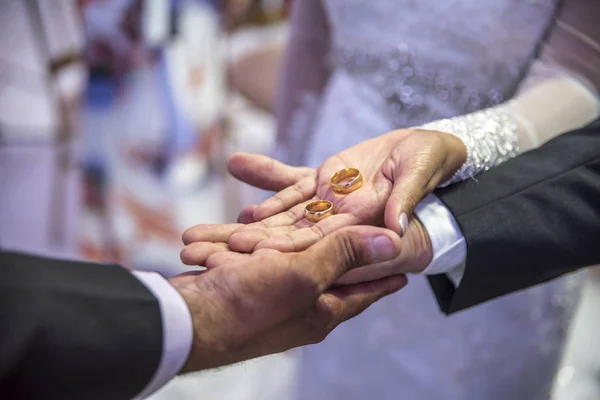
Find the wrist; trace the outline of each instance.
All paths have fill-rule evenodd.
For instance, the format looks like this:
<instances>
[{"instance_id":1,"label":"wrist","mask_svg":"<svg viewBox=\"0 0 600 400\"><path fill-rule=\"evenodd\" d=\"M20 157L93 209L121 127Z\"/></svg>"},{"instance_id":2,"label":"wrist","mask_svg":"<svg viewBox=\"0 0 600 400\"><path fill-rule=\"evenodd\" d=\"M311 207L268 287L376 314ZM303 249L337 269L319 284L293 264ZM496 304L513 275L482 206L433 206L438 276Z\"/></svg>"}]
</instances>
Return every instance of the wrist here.
<instances>
[{"instance_id":1,"label":"wrist","mask_svg":"<svg viewBox=\"0 0 600 400\"><path fill-rule=\"evenodd\" d=\"M193 308L193 327L194 331L192 345L189 356L179 374L181 374L215 368L234 363L238 361L232 358L233 352L230 345L224 340L233 336L224 331L222 320L218 315L217 306L214 310L210 304L214 304L209 301L207 302L198 302L203 306ZM199 300L197 298L187 303L195 302Z\"/></svg>"},{"instance_id":2,"label":"wrist","mask_svg":"<svg viewBox=\"0 0 600 400\"><path fill-rule=\"evenodd\" d=\"M215 306L216 302L211 299L205 297L199 289L195 281L194 276L188 275L181 275L170 279L169 281L178 292L185 302L189 310L192 321L192 341L190 350L187 358L178 374L183 374L196 371L213 368L223 365L224 359L222 355L227 353L223 339L224 335L219 333L221 325L219 315Z\"/></svg>"}]
</instances>

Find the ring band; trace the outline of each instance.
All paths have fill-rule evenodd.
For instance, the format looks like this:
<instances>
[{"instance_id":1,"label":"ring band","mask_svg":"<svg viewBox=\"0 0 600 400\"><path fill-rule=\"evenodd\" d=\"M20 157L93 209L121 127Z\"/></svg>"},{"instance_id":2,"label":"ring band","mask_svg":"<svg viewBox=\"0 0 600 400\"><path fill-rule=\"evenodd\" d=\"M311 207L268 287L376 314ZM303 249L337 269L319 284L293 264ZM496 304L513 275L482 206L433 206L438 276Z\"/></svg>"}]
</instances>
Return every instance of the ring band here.
<instances>
[{"instance_id":1,"label":"ring band","mask_svg":"<svg viewBox=\"0 0 600 400\"><path fill-rule=\"evenodd\" d=\"M348 194L360 188L363 183L363 179L362 175L358 169L354 168L345 168L335 173L331 176L330 181L333 191L338 194Z\"/></svg>"},{"instance_id":2,"label":"ring band","mask_svg":"<svg viewBox=\"0 0 600 400\"><path fill-rule=\"evenodd\" d=\"M305 206L304 214L307 220L313 223L316 223L332 215L333 215L333 206L331 202L323 200L317 200L309 203Z\"/></svg>"}]
</instances>

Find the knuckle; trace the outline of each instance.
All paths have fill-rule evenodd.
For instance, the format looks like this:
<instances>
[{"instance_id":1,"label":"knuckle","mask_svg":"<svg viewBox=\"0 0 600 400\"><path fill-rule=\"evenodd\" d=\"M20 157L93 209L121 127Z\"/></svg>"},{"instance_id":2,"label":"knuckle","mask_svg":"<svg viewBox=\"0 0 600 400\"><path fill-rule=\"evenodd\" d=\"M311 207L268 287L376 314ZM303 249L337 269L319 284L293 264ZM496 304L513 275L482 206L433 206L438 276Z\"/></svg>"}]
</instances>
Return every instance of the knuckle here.
<instances>
[{"instance_id":1,"label":"knuckle","mask_svg":"<svg viewBox=\"0 0 600 400\"><path fill-rule=\"evenodd\" d=\"M249 227L249 225L243 225L239 227L232 232L229 237L231 238L232 236L248 230L252 228Z\"/></svg>"},{"instance_id":2,"label":"knuckle","mask_svg":"<svg viewBox=\"0 0 600 400\"><path fill-rule=\"evenodd\" d=\"M334 315L332 311L325 302L320 301L305 315L304 320L305 331L307 334L308 339L312 344L316 344L322 342L334 328Z\"/></svg>"},{"instance_id":3,"label":"knuckle","mask_svg":"<svg viewBox=\"0 0 600 400\"><path fill-rule=\"evenodd\" d=\"M281 193L275 193L277 194L273 195L273 199L283 208L286 208L286 203Z\"/></svg>"},{"instance_id":4,"label":"knuckle","mask_svg":"<svg viewBox=\"0 0 600 400\"><path fill-rule=\"evenodd\" d=\"M316 170L314 175L317 176L322 174L324 169L325 169L325 165L323 164L319 166Z\"/></svg>"},{"instance_id":5,"label":"knuckle","mask_svg":"<svg viewBox=\"0 0 600 400\"><path fill-rule=\"evenodd\" d=\"M362 247L360 242L355 235L347 234L340 234L336 241L336 253L339 254L341 265L345 271L359 262L360 255L362 251Z\"/></svg>"},{"instance_id":6,"label":"knuckle","mask_svg":"<svg viewBox=\"0 0 600 400\"><path fill-rule=\"evenodd\" d=\"M312 313L308 313L309 316L305 318L305 329L307 340L310 344L317 344L323 341L327 336L329 332L322 326L320 324L320 320Z\"/></svg>"},{"instance_id":7,"label":"knuckle","mask_svg":"<svg viewBox=\"0 0 600 400\"><path fill-rule=\"evenodd\" d=\"M406 146L402 145L396 145L393 149L390 155L390 157L391 161L395 163L404 159L405 159L408 153L406 149Z\"/></svg>"},{"instance_id":8,"label":"knuckle","mask_svg":"<svg viewBox=\"0 0 600 400\"><path fill-rule=\"evenodd\" d=\"M310 230L316 235L319 240L325 237L325 234L322 229L318 224L317 224L310 226Z\"/></svg>"},{"instance_id":9,"label":"knuckle","mask_svg":"<svg viewBox=\"0 0 600 400\"><path fill-rule=\"evenodd\" d=\"M252 254L252 258L253 262L260 266L268 268L277 267L281 266L282 262L276 255L277 251L272 249L266 248L261 248L256 250Z\"/></svg>"},{"instance_id":10,"label":"knuckle","mask_svg":"<svg viewBox=\"0 0 600 400\"><path fill-rule=\"evenodd\" d=\"M298 248L294 238L294 234L289 232L288 232L282 237L285 237L289 244L289 246L292 252L297 252L297 250Z\"/></svg>"},{"instance_id":11,"label":"knuckle","mask_svg":"<svg viewBox=\"0 0 600 400\"><path fill-rule=\"evenodd\" d=\"M384 176L388 179L393 181L396 169L397 162L396 161L398 157L397 153L397 149L396 149L394 150L393 150L391 155L386 159L382 165L381 170Z\"/></svg>"},{"instance_id":12,"label":"knuckle","mask_svg":"<svg viewBox=\"0 0 600 400\"><path fill-rule=\"evenodd\" d=\"M277 163L275 159L270 158L266 160L268 161L261 164L259 168L263 174L269 174L273 173L276 169L277 167Z\"/></svg>"},{"instance_id":13,"label":"knuckle","mask_svg":"<svg viewBox=\"0 0 600 400\"><path fill-rule=\"evenodd\" d=\"M310 273L311 270L303 267L307 263L306 259L301 258L301 253L289 253L282 257L281 264L285 267L280 269L285 271L284 281L288 284L289 292L299 294L299 297L308 304L313 304L319 297L323 290L323 285L321 281L320 276L315 273Z\"/></svg>"},{"instance_id":14,"label":"knuckle","mask_svg":"<svg viewBox=\"0 0 600 400\"><path fill-rule=\"evenodd\" d=\"M298 170L298 174L299 178L302 178L316 176L316 172L315 169L308 167L300 167Z\"/></svg>"},{"instance_id":15,"label":"knuckle","mask_svg":"<svg viewBox=\"0 0 600 400\"><path fill-rule=\"evenodd\" d=\"M418 194L414 193L407 193L405 196L404 200L404 204L407 206L411 207L411 208L416 206L419 201L417 198Z\"/></svg>"},{"instance_id":16,"label":"knuckle","mask_svg":"<svg viewBox=\"0 0 600 400\"><path fill-rule=\"evenodd\" d=\"M310 301L314 301L316 299L322 294L323 290L323 285L321 281L315 277L307 279L303 279L303 283L307 297Z\"/></svg>"},{"instance_id":17,"label":"knuckle","mask_svg":"<svg viewBox=\"0 0 600 400\"><path fill-rule=\"evenodd\" d=\"M291 190L292 190L298 194L300 198L304 199L307 196L303 187L300 183L301 182L298 182L291 186Z\"/></svg>"},{"instance_id":18,"label":"knuckle","mask_svg":"<svg viewBox=\"0 0 600 400\"><path fill-rule=\"evenodd\" d=\"M291 221L295 221L298 219L296 214L293 209L288 209L290 210L286 210L284 214L286 218L290 220Z\"/></svg>"},{"instance_id":19,"label":"knuckle","mask_svg":"<svg viewBox=\"0 0 600 400\"><path fill-rule=\"evenodd\" d=\"M218 252L220 253L216 253L209 255L205 262L205 266L210 269L221 265L228 257L228 253L222 252Z\"/></svg>"},{"instance_id":20,"label":"knuckle","mask_svg":"<svg viewBox=\"0 0 600 400\"><path fill-rule=\"evenodd\" d=\"M405 200L405 196L403 188L401 189L403 190L398 190L395 188L392 192L389 197L388 202L394 202L401 203Z\"/></svg>"}]
</instances>

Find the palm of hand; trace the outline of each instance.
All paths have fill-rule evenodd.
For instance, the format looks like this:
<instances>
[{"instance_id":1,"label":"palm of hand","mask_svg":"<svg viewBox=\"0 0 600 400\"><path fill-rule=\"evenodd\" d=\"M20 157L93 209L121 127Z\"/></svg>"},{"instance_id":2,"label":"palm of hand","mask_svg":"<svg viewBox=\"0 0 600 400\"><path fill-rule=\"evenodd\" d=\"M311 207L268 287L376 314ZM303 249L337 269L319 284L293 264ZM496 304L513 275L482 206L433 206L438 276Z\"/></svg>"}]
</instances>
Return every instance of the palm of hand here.
<instances>
[{"instance_id":1,"label":"palm of hand","mask_svg":"<svg viewBox=\"0 0 600 400\"><path fill-rule=\"evenodd\" d=\"M229 250L249 253L262 248L270 248L285 252L301 251L332 232L346 226L361 224L382 226L385 207L393 186L394 151L410 131L397 131L361 143L329 158L318 169L278 193L255 209L251 210L253 216L240 218L255 221L245 225L231 224L225 228L228 234L219 235L222 242L226 242ZM361 188L346 195L340 195L333 192L330 183L330 178L333 173L348 167L360 169L364 182ZM328 200L333 204L335 215L313 224L304 218L304 206L314 199ZM205 240L214 241L203 235L197 236L199 227L195 227L195 238L187 241ZM213 231L216 226L204 226ZM221 245L224 250L226 246Z\"/></svg>"},{"instance_id":2,"label":"palm of hand","mask_svg":"<svg viewBox=\"0 0 600 400\"><path fill-rule=\"evenodd\" d=\"M229 164L230 172L241 181L260 188L280 192L258 206L248 206L241 212L238 224L197 225L184 232L183 241L186 246L182 254L182 261L188 265L203 265L210 268L219 253L252 253L262 249L270 249L282 252L298 252L311 246L338 229L351 225L382 225L413 238L415 248L430 248L429 240L424 229L419 229L413 218L406 227L406 221L399 222L401 214L410 215L420 200L455 173L466 159L466 149L460 140L451 135L438 132L412 129L395 131L361 143L327 159L317 170L304 167L291 167L264 156L248 154L237 154L232 157ZM346 195L337 195L330 187L330 176L343 168L357 168L362 172L364 184L361 188ZM329 200L333 205L336 214L313 225L304 218L304 206L314 199ZM404 257L410 261L416 256L415 268L424 266L431 252ZM353 277L351 281L360 281L359 277ZM386 275L378 274L376 278Z\"/></svg>"},{"instance_id":3,"label":"palm of hand","mask_svg":"<svg viewBox=\"0 0 600 400\"><path fill-rule=\"evenodd\" d=\"M389 230L363 226L356 226L334 233L306 251L297 253L283 253L270 249L262 249L249 254L227 251L213 253L206 261L208 271L204 273L192 272L171 278L170 281L187 303L195 325L194 343L184 371L191 371L215 367L285 350L294 347L323 340L332 329L342 322L357 315L378 299L399 289L406 284L406 277L399 275L371 282L331 289L332 283L349 271L365 265L387 263L399 254L400 240ZM200 253L188 245L182 252L182 260L193 260ZM206 247L209 243L204 241L199 247ZM380 240L387 235L388 240Z\"/></svg>"}]
</instances>

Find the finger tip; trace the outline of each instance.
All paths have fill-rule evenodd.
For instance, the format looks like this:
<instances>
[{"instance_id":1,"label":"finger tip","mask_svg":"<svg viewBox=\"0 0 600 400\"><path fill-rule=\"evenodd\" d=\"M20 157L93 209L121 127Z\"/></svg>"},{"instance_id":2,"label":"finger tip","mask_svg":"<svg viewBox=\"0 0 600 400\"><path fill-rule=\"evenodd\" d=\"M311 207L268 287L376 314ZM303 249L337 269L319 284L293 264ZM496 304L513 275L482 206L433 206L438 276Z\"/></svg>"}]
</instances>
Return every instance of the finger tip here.
<instances>
[{"instance_id":1,"label":"finger tip","mask_svg":"<svg viewBox=\"0 0 600 400\"><path fill-rule=\"evenodd\" d=\"M185 246L180 252L180 259L183 264L188 266L192 265L194 265L190 263L191 255L188 246Z\"/></svg>"},{"instance_id":2,"label":"finger tip","mask_svg":"<svg viewBox=\"0 0 600 400\"><path fill-rule=\"evenodd\" d=\"M242 158L246 158L244 157L249 153L241 152L233 152L229 157L229 162L236 162Z\"/></svg>"},{"instance_id":3,"label":"finger tip","mask_svg":"<svg viewBox=\"0 0 600 400\"><path fill-rule=\"evenodd\" d=\"M247 160L250 153L238 152L233 152L229 157L227 164L228 171L234 176L236 177L241 174L244 173L247 168Z\"/></svg>"},{"instance_id":4,"label":"finger tip","mask_svg":"<svg viewBox=\"0 0 600 400\"><path fill-rule=\"evenodd\" d=\"M227 166L231 173L231 169L236 167L238 162L239 162L240 154L239 152L233 152L229 157L227 161Z\"/></svg>"},{"instance_id":5,"label":"finger tip","mask_svg":"<svg viewBox=\"0 0 600 400\"><path fill-rule=\"evenodd\" d=\"M234 233L232 234L231 234L227 241L227 246L233 251L241 251L242 243L241 234L239 233Z\"/></svg>"},{"instance_id":6,"label":"finger tip","mask_svg":"<svg viewBox=\"0 0 600 400\"><path fill-rule=\"evenodd\" d=\"M391 277L390 280L390 284L389 288L390 294L398 291L405 287L408 283L408 277L404 274L400 274L402 275L396 275Z\"/></svg>"},{"instance_id":7,"label":"finger tip","mask_svg":"<svg viewBox=\"0 0 600 400\"><path fill-rule=\"evenodd\" d=\"M193 227L192 227L183 232L182 237L182 241L185 246L186 246L193 242L194 240L194 238Z\"/></svg>"},{"instance_id":8,"label":"finger tip","mask_svg":"<svg viewBox=\"0 0 600 400\"><path fill-rule=\"evenodd\" d=\"M254 222L254 212L258 206L254 204L253 205L249 205L244 208L240 213L238 217L237 222L243 224L249 224L253 222Z\"/></svg>"},{"instance_id":9,"label":"finger tip","mask_svg":"<svg viewBox=\"0 0 600 400\"><path fill-rule=\"evenodd\" d=\"M233 251L238 252L246 253L250 253L254 250L256 246L261 240L262 236L260 231L239 230L230 235L227 242L228 247Z\"/></svg>"}]
</instances>

